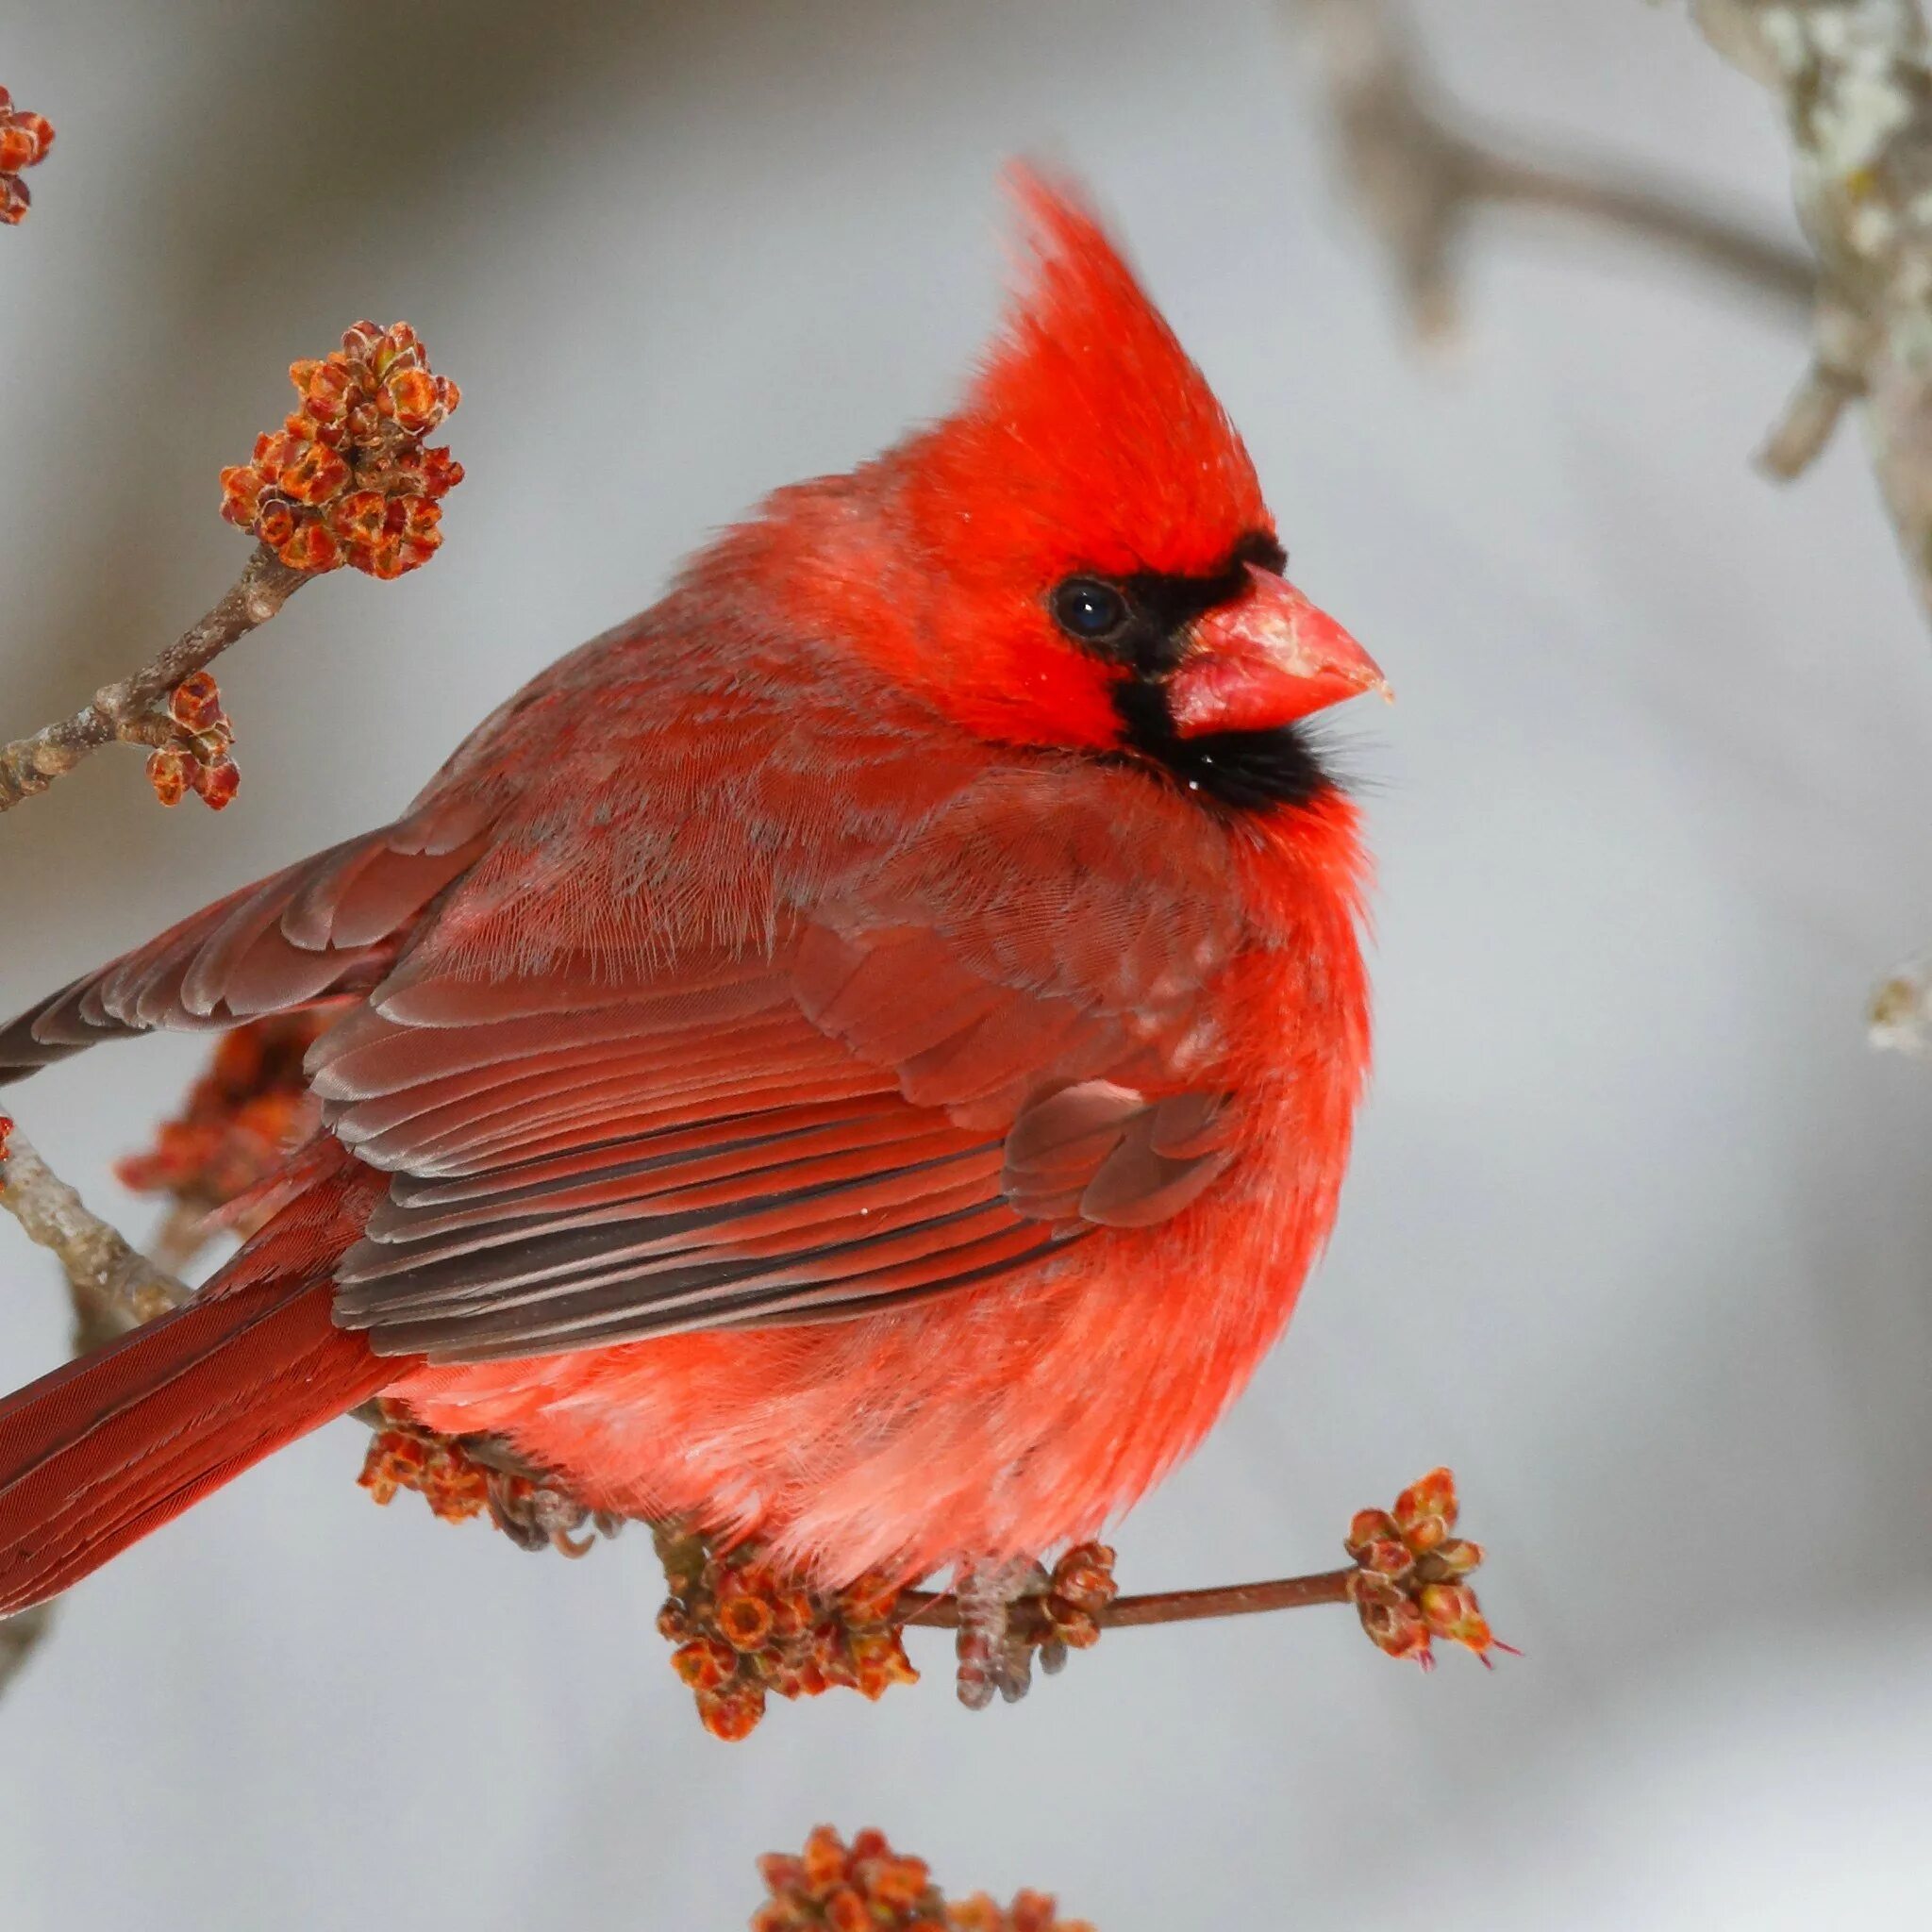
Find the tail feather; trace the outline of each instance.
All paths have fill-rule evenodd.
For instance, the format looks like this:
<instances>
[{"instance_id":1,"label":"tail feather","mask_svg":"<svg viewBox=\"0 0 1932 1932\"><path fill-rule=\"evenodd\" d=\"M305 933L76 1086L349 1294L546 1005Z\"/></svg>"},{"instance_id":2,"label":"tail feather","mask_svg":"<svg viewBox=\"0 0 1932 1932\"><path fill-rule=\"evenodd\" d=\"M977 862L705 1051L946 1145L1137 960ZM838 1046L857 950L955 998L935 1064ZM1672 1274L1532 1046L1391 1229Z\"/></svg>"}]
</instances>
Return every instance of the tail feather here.
<instances>
[{"instance_id":1,"label":"tail feather","mask_svg":"<svg viewBox=\"0 0 1932 1932\"><path fill-rule=\"evenodd\" d=\"M25 1608L62 1591L259 1459L372 1395L395 1375L396 1364L376 1359L361 1336L334 1327L327 1284L306 1270L295 1277L259 1279L197 1300L106 1348L48 1374L0 1403L0 1617Z\"/></svg>"}]
</instances>

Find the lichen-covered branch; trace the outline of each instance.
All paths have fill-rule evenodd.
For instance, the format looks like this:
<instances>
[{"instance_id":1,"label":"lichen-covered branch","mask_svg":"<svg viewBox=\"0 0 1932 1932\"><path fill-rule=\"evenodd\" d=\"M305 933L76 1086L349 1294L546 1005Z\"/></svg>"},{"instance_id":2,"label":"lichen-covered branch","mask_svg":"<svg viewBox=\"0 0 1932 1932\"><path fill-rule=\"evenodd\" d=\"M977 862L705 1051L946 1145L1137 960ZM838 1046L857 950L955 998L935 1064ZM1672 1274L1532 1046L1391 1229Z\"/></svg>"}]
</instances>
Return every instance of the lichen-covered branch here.
<instances>
[{"instance_id":1,"label":"lichen-covered branch","mask_svg":"<svg viewBox=\"0 0 1932 1932\"><path fill-rule=\"evenodd\" d=\"M1932 618L1932 78L1926 25L1918 0L1692 0L1692 16L1713 47L1778 97L1791 143L1795 199L1802 225L1817 254L1821 275L1812 365L1768 441L1761 461L1775 475L1795 475L1822 450L1846 404L1859 400L1875 469L1916 593Z\"/></svg>"},{"instance_id":2,"label":"lichen-covered branch","mask_svg":"<svg viewBox=\"0 0 1932 1932\"><path fill-rule=\"evenodd\" d=\"M0 1115L0 1206L12 1215L32 1241L52 1252L60 1263L75 1297L77 1316L84 1322L106 1317L114 1323L109 1334L129 1324L147 1321L180 1305L190 1293L182 1283L155 1267L115 1230L88 1208L76 1191L54 1174L11 1120Z\"/></svg>"},{"instance_id":3,"label":"lichen-covered branch","mask_svg":"<svg viewBox=\"0 0 1932 1932\"><path fill-rule=\"evenodd\" d=\"M1540 212L1621 233L1670 250L1699 267L1742 281L1796 312L1810 306L1816 286L1816 270L1801 254L1739 225L1724 214L1692 206L1676 188L1573 158L1517 156L1460 129L1435 97L1391 0L1286 0L1324 70L1341 174L1350 193L1382 241L1399 275L1411 323L1423 340L1441 340L1456 327L1457 256L1473 219L1491 208Z\"/></svg>"},{"instance_id":4,"label":"lichen-covered branch","mask_svg":"<svg viewBox=\"0 0 1932 1932\"><path fill-rule=\"evenodd\" d=\"M169 708L173 694L242 637L275 616L308 575L282 563L265 544L258 546L234 585L204 617L140 671L96 691L92 701L66 718L0 747L0 812L42 792L104 745L119 741L162 748L181 737L181 726Z\"/></svg>"}]
</instances>

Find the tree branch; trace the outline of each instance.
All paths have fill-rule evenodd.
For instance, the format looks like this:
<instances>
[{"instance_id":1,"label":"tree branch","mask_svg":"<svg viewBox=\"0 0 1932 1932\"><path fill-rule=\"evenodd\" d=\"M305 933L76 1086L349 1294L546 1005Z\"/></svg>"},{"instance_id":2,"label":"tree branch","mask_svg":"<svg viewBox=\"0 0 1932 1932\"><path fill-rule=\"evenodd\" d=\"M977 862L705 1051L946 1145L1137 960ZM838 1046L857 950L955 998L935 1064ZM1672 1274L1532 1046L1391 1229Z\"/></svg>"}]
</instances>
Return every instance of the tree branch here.
<instances>
[{"instance_id":1,"label":"tree branch","mask_svg":"<svg viewBox=\"0 0 1932 1932\"><path fill-rule=\"evenodd\" d=\"M108 1324L99 1341L174 1308L189 1298L190 1290L142 1257L113 1228L87 1208L76 1191L55 1175L12 1121L0 1115L0 1206L15 1217L31 1241L54 1253L64 1270L85 1338L92 1327Z\"/></svg>"},{"instance_id":2,"label":"tree branch","mask_svg":"<svg viewBox=\"0 0 1932 1932\"><path fill-rule=\"evenodd\" d=\"M1557 215L1634 237L1757 290L1789 308L1809 308L1817 283L1816 270L1803 256L1712 209L1690 206L1672 186L1572 157L1516 158L1457 128L1437 101L1389 0L1289 0L1325 69L1341 170L1350 192L1393 259L1414 330L1425 341L1441 340L1455 331L1457 251L1474 218L1486 208L1517 208Z\"/></svg>"},{"instance_id":3,"label":"tree branch","mask_svg":"<svg viewBox=\"0 0 1932 1932\"><path fill-rule=\"evenodd\" d=\"M102 746L118 741L158 747L181 735L167 708L171 693L250 631L272 619L310 575L282 563L265 544L258 544L231 590L201 619L140 672L99 690L90 703L66 718L0 747L0 812L40 793Z\"/></svg>"},{"instance_id":4,"label":"tree branch","mask_svg":"<svg viewBox=\"0 0 1932 1932\"><path fill-rule=\"evenodd\" d=\"M1822 275L1811 367L1773 432L1759 461L1774 475L1795 476L1823 450L1846 403L1860 399L1874 466L1914 590L1932 618L1932 79L1926 27L1917 0L1692 0L1692 17L1713 48L1779 98L1792 145L1794 192L1801 222L1818 255Z\"/></svg>"}]
</instances>

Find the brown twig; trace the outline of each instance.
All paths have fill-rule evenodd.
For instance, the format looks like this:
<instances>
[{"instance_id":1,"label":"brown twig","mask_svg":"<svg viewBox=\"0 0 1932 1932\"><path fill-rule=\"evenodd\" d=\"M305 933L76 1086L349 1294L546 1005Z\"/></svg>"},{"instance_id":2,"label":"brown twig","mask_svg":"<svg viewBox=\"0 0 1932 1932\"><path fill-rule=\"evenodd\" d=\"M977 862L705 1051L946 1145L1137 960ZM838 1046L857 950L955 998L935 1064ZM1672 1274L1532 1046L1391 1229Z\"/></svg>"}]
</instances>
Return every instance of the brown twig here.
<instances>
[{"instance_id":1,"label":"brown twig","mask_svg":"<svg viewBox=\"0 0 1932 1932\"><path fill-rule=\"evenodd\" d=\"M1397 266L1412 325L1424 340L1441 340L1455 329L1457 254L1471 220L1486 208L1514 208L1556 214L1623 233L1675 252L1690 262L1744 282L1791 308L1808 308L1817 288L1817 270L1803 255L1740 225L1721 212L1686 204L1675 189L1602 165L1562 158L1517 158L1453 125L1453 116L1439 106L1389 0L1291 0L1325 68L1342 172L1351 192Z\"/></svg>"},{"instance_id":2,"label":"brown twig","mask_svg":"<svg viewBox=\"0 0 1932 1932\"><path fill-rule=\"evenodd\" d=\"M1153 1625L1238 1616L1351 1601L1350 1579L1358 1572L1353 1567L1302 1576L1209 1588L1124 1596L1093 1614L1103 1628ZM909 1591L901 1594L896 1621L926 1627L958 1628L960 1621L959 1606L953 1593Z\"/></svg>"},{"instance_id":3,"label":"brown twig","mask_svg":"<svg viewBox=\"0 0 1932 1932\"><path fill-rule=\"evenodd\" d=\"M100 747L117 741L157 746L179 734L167 710L169 694L242 638L276 615L309 575L282 563L266 545L258 545L235 584L208 612L140 672L98 691L91 702L67 718L0 747L0 812L42 792Z\"/></svg>"}]
</instances>

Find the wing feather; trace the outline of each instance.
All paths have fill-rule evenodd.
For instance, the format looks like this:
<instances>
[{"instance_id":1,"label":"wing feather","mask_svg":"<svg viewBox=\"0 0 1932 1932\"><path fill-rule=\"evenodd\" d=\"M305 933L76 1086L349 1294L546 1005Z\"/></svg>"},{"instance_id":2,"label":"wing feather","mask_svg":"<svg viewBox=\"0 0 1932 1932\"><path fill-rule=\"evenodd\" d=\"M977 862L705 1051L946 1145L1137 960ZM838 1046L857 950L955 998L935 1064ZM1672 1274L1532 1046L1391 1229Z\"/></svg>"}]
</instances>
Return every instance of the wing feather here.
<instances>
[{"instance_id":1,"label":"wing feather","mask_svg":"<svg viewBox=\"0 0 1932 1932\"><path fill-rule=\"evenodd\" d=\"M393 826L345 842L224 899L135 951L74 983L0 1029L0 1085L98 1041L158 1028L227 1027L266 1012L289 1010L372 987L391 966L425 908L473 864L488 840L489 811L476 800L435 801Z\"/></svg>"}]
</instances>

